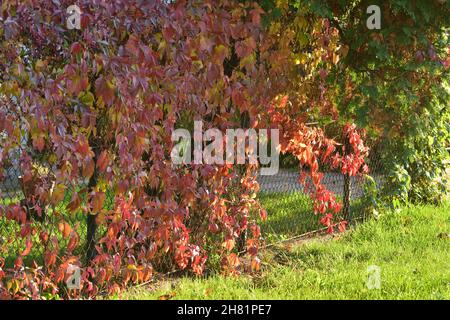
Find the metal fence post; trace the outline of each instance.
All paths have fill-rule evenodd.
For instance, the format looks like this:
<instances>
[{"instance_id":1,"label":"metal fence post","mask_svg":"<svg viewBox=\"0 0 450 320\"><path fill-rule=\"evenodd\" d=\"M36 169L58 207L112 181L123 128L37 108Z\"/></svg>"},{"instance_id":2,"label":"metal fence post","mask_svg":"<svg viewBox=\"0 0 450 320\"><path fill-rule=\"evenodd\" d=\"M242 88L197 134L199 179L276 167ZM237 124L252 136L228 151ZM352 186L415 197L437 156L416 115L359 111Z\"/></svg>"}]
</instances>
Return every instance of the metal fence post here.
<instances>
[{"instance_id":1,"label":"metal fence post","mask_svg":"<svg viewBox=\"0 0 450 320\"><path fill-rule=\"evenodd\" d=\"M352 219L350 207L351 189L351 179L350 175L348 173L344 174L344 180L343 201L343 216L346 221L350 224Z\"/></svg>"},{"instance_id":2,"label":"metal fence post","mask_svg":"<svg viewBox=\"0 0 450 320\"><path fill-rule=\"evenodd\" d=\"M351 221L351 212L350 208L351 190L351 178L349 173L348 172L344 174L343 199L343 217L350 225ZM348 137L345 134L343 138L344 140L344 157L348 154L351 147Z\"/></svg>"}]
</instances>

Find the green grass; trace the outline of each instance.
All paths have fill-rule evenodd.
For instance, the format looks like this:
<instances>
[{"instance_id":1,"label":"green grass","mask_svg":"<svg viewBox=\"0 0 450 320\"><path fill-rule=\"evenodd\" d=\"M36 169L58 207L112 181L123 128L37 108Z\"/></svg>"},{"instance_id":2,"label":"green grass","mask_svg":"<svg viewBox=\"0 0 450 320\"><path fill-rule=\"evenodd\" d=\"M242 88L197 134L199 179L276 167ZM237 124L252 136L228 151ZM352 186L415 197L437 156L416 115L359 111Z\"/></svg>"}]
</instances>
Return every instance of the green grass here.
<instances>
[{"instance_id":1,"label":"green grass","mask_svg":"<svg viewBox=\"0 0 450 320\"><path fill-rule=\"evenodd\" d=\"M303 193L279 193L275 194L263 194L259 196L260 203L266 210L268 214L267 222L260 222L263 235L267 243L271 243L291 238L305 233L323 228L319 221L319 217L314 214L312 201L309 196ZM354 217L358 218L361 215L358 215L360 203L357 201L352 201L351 208Z\"/></svg>"},{"instance_id":2,"label":"green grass","mask_svg":"<svg viewBox=\"0 0 450 320\"><path fill-rule=\"evenodd\" d=\"M397 212L384 213L378 220L371 220L361 224L354 230L330 240L316 240L292 246L277 247L264 253L264 263L262 272L257 275L243 275L239 277L226 277L219 275L213 275L206 278L184 277L157 283L152 290L143 287L132 289L119 297L126 299L156 299L163 295L174 293L174 299L450 299L450 240L447 236L450 232L450 202L439 207L425 206L405 208ZM367 286L367 268L372 265L381 267L381 288L369 290Z\"/></svg>"},{"instance_id":3,"label":"green grass","mask_svg":"<svg viewBox=\"0 0 450 320\"><path fill-rule=\"evenodd\" d=\"M300 193L280 193L278 194L264 194L260 195L260 200L261 204L266 210L268 214L267 221L261 223L262 232L267 242L273 242L287 239L291 237L305 233L309 231L320 229L319 218L313 214L313 209L312 202L307 195Z\"/></svg>"}]
</instances>

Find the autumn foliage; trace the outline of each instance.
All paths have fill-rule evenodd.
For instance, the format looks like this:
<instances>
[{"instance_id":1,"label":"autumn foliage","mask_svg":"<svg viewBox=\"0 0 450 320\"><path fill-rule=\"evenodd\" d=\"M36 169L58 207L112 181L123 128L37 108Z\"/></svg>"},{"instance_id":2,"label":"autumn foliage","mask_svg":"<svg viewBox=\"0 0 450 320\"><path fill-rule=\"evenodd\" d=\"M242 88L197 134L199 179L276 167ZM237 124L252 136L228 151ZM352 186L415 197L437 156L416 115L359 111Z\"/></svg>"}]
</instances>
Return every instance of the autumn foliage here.
<instances>
[{"instance_id":1,"label":"autumn foliage","mask_svg":"<svg viewBox=\"0 0 450 320\"><path fill-rule=\"evenodd\" d=\"M293 154L301 165L301 180L308 185L318 218L331 231L345 228L345 222L333 218L341 206L334 195L322 184L322 168L327 165L346 174L354 175L368 170L363 162L368 152L355 125L349 124L342 127L342 140L330 139L322 128L307 123L311 109L338 118L335 106L327 98L327 71L338 62L337 30L324 18L314 19L310 55L298 62L298 57L292 54L293 34L281 32L280 25L268 26L263 21L264 11L257 3L232 1L163 1L121 1L113 2L77 1L82 11L81 30L66 30L66 9L72 2L2 1L0 26L0 129L1 133L0 166L3 170L12 164L16 150L20 149L21 182L26 188L27 207L15 199L0 206L0 216L13 224L17 231L0 242L0 298L94 297L100 293L115 293L132 283L146 282L156 271L171 269L188 270L201 275L210 259L217 256L224 271L233 274L260 270L258 251L262 239L258 222L267 215L256 200L257 186L257 166L173 165L169 156L173 146L171 135L174 129L192 124L194 120L203 120L205 128L279 128L281 132L280 152ZM66 290L65 282L71 274L70 266L81 266L81 290ZM27 211L31 208L45 217L39 221ZM249 258L241 259L238 254L243 249ZM245 243L239 245L245 233Z\"/></svg>"}]
</instances>

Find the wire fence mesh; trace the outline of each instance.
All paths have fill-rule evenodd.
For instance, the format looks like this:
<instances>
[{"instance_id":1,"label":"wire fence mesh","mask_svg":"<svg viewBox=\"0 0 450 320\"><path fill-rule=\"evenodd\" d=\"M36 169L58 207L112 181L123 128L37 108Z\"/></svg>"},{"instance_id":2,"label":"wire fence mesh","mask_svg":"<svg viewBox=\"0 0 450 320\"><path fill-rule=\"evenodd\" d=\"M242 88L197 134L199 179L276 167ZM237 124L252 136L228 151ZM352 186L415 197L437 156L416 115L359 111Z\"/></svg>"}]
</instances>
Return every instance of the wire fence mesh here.
<instances>
[{"instance_id":1,"label":"wire fence mesh","mask_svg":"<svg viewBox=\"0 0 450 320\"><path fill-rule=\"evenodd\" d=\"M298 170L292 169L281 169L276 175L270 176L260 176L258 180L261 192L269 194L276 193L299 193L303 194L307 193L304 186L299 181L299 174ZM345 179L345 175L338 172L325 172L322 181L326 188L337 195L344 195ZM350 179L350 196L351 200L357 199L364 195L364 187L363 189L364 179L362 176L352 176ZM376 180L377 184L381 186L383 179L383 174L379 173L376 173L371 176Z\"/></svg>"},{"instance_id":2,"label":"wire fence mesh","mask_svg":"<svg viewBox=\"0 0 450 320\"><path fill-rule=\"evenodd\" d=\"M25 139L18 148L9 155L10 160L7 166L2 169L3 174L0 178L0 205L6 208L13 204L20 204L26 211L28 218L33 218L34 223L39 223L42 231L62 228L57 222L61 220L69 224L70 229L75 230L79 236L78 242L84 244L77 250L87 250L87 244L89 240L89 223L86 218L86 213L80 212L72 212L70 209L73 191L88 188L88 181L68 181L64 188L65 192L63 199L58 203L50 206L42 204L35 196L35 187L44 188L54 188L55 178L53 174L56 170L40 155L34 153L33 148ZM311 231L318 230L322 228L318 217L314 215L313 204L304 185L299 182L300 174L298 168L281 168L276 175L268 176L259 176L258 180L260 187L259 200L268 213L268 220L261 222L264 240L268 243L272 243L285 240ZM324 171L322 182L327 189L336 194L337 198L347 206L352 217L357 218L361 199L365 193L363 176L347 177L339 171ZM31 154L33 158L34 176L25 182L22 174L20 154ZM379 161L372 161L372 176L379 187L383 184L384 174ZM18 233L21 229L5 225L11 223L0 217L0 228L1 232ZM113 192L107 192L105 206L111 208L114 204L114 196ZM33 250L42 250L36 256L43 256L46 247L33 247ZM348 219L348 213L342 212L337 215L337 219ZM101 230L96 230L94 242L101 237ZM9 252L12 259L18 252ZM17 246L16 251L23 250Z\"/></svg>"},{"instance_id":3,"label":"wire fence mesh","mask_svg":"<svg viewBox=\"0 0 450 320\"><path fill-rule=\"evenodd\" d=\"M292 168L290 169L280 169L277 175L269 176L261 176L257 178L260 186L260 193L259 197L262 204L268 212L268 220L262 223L263 233L266 238L266 242L270 243L287 240L312 231L317 231L323 229L318 216L314 215L313 204L305 185L300 183L299 178L300 174L297 169ZM361 175L349 177L339 172L334 172L324 172L322 182L325 187L336 195L337 199L343 204L343 208L348 207L348 213L341 211L336 218L344 220L357 219L362 218L363 212L363 198L366 194L365 184L366 182L365 176ZM382 188L385 179L380 166L376 166L371 176L376 184L377 188ZM349 191L346 195L346 187Z\"/></svg>"}]
</instances>

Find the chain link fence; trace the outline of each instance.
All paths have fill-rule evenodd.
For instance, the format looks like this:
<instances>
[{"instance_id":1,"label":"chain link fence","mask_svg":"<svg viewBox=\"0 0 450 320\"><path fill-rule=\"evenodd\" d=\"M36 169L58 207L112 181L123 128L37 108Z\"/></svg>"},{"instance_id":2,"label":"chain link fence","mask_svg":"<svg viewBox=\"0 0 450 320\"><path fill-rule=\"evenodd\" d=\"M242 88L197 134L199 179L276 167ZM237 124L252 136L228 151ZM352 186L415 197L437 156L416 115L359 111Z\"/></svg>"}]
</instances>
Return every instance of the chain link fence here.
<instances>
[{"instance_id":1,"label":"chain link fence","mask_svg":"<svg viewBox=\"0 0 450 320\"><path fill-rule=\"evenodd\" d=\"M305 194L306 192L305 187L299 181L299 172L295 169L280 169L276 175L270 176L261 176L257 178L260 186L260 192L267 194L280 193L296 193ZM326 188L337 195L343 196L346 182L346 179L344 174L337 172L325 172L322 182ZM364 195L364 178L361 176L349 177L350 200L356 200ZM376 173L371 176L374 178L378 185L382 186L383 175L379 173Z\"/></svg>"},{"instance_id":2,"label":"chain link fence","mask_svg":"<svg viewBox=\"0 0 450 320\"><path fill-rule=\"evenodd\" d=\"M259 176L258 180L260 187L260 199L262 204L268 212L268 220L262 223L263 233L266 238L266 242L270 243L287 240L321 230L325 232L318 216L314 215L313 205L305 186L299 182L300 172L295 168L280 169L276 175L270 176ZM343 204L343 208L336 218L349 221L362 219L364 214L364 196L367 195L365 186L366 178L363 174L350 177L335 171L324 172L322 183L327 189L335 194L337 199ZM382 187L385 179L384 169L379 163L375 163L370 174L378 189Z\"/></svg>"},{"instance_id":3,"label":"chain link fence","mask_svg":"<svg viewBox=\"0 0 450 320\"><path fill-rule=\"evenodd\" d=\"M26 210L28 219L41 224L40 229L50 231L54 228L62 228L58 225L59 217L69 224L70 228L79 234L79 244L85 244L77 249L89 251L89 220L84 212L73 212L69 209L74 188L78 190L88 187L88 181L71 181L66 184L64 199L54 206L43 205L38 199L34 199L34 190L30 187L35 181L24 182L22 174L20 156L24 152L32 156L35 176L41 180L37 183L43 188L54 188L55 177L53 175L54 169L39 154L35 154L32 147L27 140L23 140L19 148L10 152L8 161L4 167L0 179L0 205L7 210L10 205L19 204ZM314 215L313 204L304 186L299 181L299 172L297 168L281 168L278 173L272 176L258 176L260 187L259 198L268 213L268 220L261 223L266 243L272 243L285 240L312 231L321 229L320 217ZM341 212L337 219L359 218L361 199L364 195L364 176L347 177L339 172L325 170L322 182L328 190L336 194L338 200L343 203L343 211L347 208L348 212ZM383 183L383 169L378 162L373 162L371 167L372 175L379 188ZM21 231L19 227L10 227L11 223L0 216L0 229L2 233L16 233ZM114 194L108 191L105 206L112 208L114 204ZM41 250L36 256L43 256L46 247L33 247L33 250ZM94 234L97 239L102 236L102 230L94 230ZM9 252L10 257L17 256L17 252Z\"/></svg>"},{"instance_id":4,"label":"chain link fence","mask_svg":"<svg viewBox=\"0 0 450 320\"><path fill-rule=\"evenodd\" d=\"M40 241L34 242L31 252L25 259L32 259L41 265L45 265L44 260L48 246L52 246L52 238L57 237L61 252L65 250L68 245L69 239L62 239L62 235L75 232L77 236L77 242L84 245L77 247L73 253L83 256L87 239L86 214L80 211L71 212L69 208L74 190L85 188L88 184L84 181L67 181L64 185L63 197L55 204L49 199L39 199L39 188L46 190L51 190L55 188L55 168L47 160L47 154L37 152L30 142L27 135L23 135L20 144L15 148L9 151L4 160L0 173L0 244L5 241L9 241L8 245L2 248L9 248L7 252L0 252L0 257L4 258L7 266L12 264L24 249L24 238L15 235L27 234L27 228L32 228L38 231L31 237L38 237ZM24 177L22 166L24 162L23 155L30 157L31 176ZM25 215L22 221L7 219L8 215L12 216L18 210L22 210ZM107 204L112 206L112 199L108 199ZM30 226L23 222L29 222Z\"/></svg>"}]
</instances>

